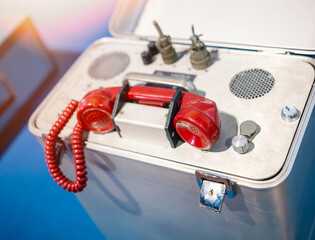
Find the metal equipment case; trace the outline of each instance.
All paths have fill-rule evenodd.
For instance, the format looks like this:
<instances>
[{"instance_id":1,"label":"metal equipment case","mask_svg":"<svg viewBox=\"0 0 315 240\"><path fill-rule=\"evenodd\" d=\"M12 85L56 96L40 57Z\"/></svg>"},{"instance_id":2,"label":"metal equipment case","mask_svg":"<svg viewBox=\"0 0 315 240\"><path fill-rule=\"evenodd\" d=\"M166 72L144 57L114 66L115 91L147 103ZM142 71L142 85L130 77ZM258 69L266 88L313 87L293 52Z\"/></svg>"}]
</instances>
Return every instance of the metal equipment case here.
<instances>
[{"instance_id":1,"label":"metal equipment case","mask_svg":"<svg viewBox=\"0 0 315 240\"><path fill-rule=\"evenodd\" d=\"M107 239L313 239L315 235L315 199L314 182L315 158L314 143L315 119L313 110L315 102L314 85L314 58L303 55L314 55L315 49L313 2L294 3L265 1L261 3L249 1L227 3L212 1L185 2L175 1L122 1L118 6L111 25L112 31L116 36L128 38L124 40L111 38L101 39L92 44L80 57L33 114L29 122L29 129L43 145L43 138L57 118L59 113L72 98L79 100L91 89L121 85L124 79L149 81L156 78L178 84L194 92L195 85L197 93L216 102L220 113L222 129L220 139L210 151L202 151L194 148L185 143L173 149L163 134L167 110L149 106L126 103L116 118L121 130L122 139L116 132L101 134L90 132L86 135L85 148L88 171L88 187L75 195ZM182 56L176 63L168 65L163 63L160 54L150 65L144 65L141 59L141 52L147 49L148 40L157 39L152 23L153 18L158 20L164 32L173 36L173 46ZM211 54L213 62L206 70L196 70L191 67L188 52L191 23L200 32ZM198 182L202 188L204 181L225 186L226 195L220 214L200 205L200 190ZM231 139L239 133L239 125L246 120L254 120L259 126L259 132L250 144L247 154L239 154L233 150ZM297 121L287 122L281 118L282 107L293 105L300 111ZM60 167L70 176L73 171L71 155L65 153ZM74 116L60 135L66 144L76 120ZM238 91L232 88L233 83L240 84L241 80L246 82ZM262 82L271 81L271 85L258 85ZM251 86L244 79L258 83Z\"/></svg>"}]
</instances>

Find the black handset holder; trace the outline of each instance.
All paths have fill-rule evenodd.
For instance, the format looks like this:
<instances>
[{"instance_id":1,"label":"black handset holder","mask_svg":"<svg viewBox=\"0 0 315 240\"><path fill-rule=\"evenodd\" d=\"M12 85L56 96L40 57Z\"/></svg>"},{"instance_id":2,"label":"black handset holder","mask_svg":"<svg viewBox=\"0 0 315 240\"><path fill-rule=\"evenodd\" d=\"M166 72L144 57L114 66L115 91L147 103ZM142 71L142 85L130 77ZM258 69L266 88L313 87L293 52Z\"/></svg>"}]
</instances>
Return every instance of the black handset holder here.
<instances>
[{"instance_id":1,"label":"black handset holder","mask_svg":"<svg viewBox=\"0 0 315 240\"><path fill-rule=\"evenodd\" d=\"M170 103L169 104L168 112L164 128L166 133L167 138L169 141L172 148L175 148L184 142L178 134L173 124L173 121L175 117L179 110L179 101L183 93L179 90L177 90L174 95ZM125 97L129 89L130 85L128 80L126 79L123 83L123 85L119 91L116 97L111 117L111 119L119 136L122 137L120 132L121 132L119 127L115 122L115 118L119 112L122 108L125 102L127 102ZM154 86L153 82L150 86ZM161 84L158 84L159 87L161 87ZM185 91L185 88L181 90ZM170 85L165 85L168 86Z\"/></svg>"}]
</instances>

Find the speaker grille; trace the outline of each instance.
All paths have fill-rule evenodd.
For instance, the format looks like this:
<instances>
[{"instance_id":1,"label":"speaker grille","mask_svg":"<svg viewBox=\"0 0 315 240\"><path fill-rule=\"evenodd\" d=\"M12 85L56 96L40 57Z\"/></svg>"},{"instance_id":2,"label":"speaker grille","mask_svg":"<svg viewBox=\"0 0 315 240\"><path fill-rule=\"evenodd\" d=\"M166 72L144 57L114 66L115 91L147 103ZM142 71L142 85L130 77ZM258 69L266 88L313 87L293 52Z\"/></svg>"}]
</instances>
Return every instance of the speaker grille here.
<instances>
[{"instance_id":1,"label":"speaker grille","mask_svg":"<svg viewBox=\"0 0 315 240\"><path fill-rule=\"evenodd\" d=\"M105 54L95 59L88 69L89 76L95 79L104 80L112 78L122 72L128 67L130 60L129 56L125 53L121 52L112 52L114 53Z\"/></svg>"},{"instance_id":2,"label":"speaker grille","mask_svg":"<svg viewBox=\"0 0 315 240\"><path fill-rule=\"evenodd\" d=\"M263 96L269 92L273 88L275 80L273 76L267 71L262 69L254 68L256 69L251 69L240 72L233 77L230 83L230 89L233 94L239 98L248 99L258 98Z\"/></svg>"}]
</instances>

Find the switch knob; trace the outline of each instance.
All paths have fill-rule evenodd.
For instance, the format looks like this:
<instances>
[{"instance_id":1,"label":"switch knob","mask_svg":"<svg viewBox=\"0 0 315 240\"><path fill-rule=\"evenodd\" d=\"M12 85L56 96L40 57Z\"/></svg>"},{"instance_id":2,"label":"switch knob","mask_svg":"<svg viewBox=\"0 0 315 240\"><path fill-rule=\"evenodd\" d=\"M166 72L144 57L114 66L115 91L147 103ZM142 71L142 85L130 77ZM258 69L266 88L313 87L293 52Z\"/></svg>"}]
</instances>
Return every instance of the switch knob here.
<instances>
[{"instance_id":1,"label":"switch knob","mask_svg":"<svg viewBox=\"0 0 315 240\"><path fill-rule=\"evenodd\" d=\"M242 135L238 135L238 136L233 137L232 142L233 148L236 152L241 154L247 152L249 146L248 141L246 137Z\"/></svg>"}]
</instances>

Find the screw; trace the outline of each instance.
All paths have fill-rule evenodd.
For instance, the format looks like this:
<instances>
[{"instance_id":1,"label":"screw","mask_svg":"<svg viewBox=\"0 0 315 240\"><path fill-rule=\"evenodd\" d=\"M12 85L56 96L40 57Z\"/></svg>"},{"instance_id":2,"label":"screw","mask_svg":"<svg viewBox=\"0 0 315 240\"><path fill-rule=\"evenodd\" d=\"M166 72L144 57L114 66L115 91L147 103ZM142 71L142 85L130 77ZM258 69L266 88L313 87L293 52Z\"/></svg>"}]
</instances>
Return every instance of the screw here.
<instances>
[{"instance_id":1,"label":"screw","mask_svg":"<svg viewBox=\"0 0 315 240\"><path fill-rule=\"evenodd\" d=\"M281 112L281 116L283 120L288 122L292 122L296 120L300 117L300 113L298 109L294 106L286 106L282 108Z\"/></svg>"},{"instance_id":2,"label":"screw","mask_svg":"<svg viewBox=\"0 0 315 240\"><path fill-rule=\"evenodd\" d=\"M213 189L211 189L208 193L209 196L212 196L213 194Z\"/></svg>"}]
</instances>

